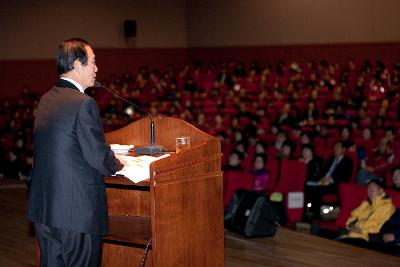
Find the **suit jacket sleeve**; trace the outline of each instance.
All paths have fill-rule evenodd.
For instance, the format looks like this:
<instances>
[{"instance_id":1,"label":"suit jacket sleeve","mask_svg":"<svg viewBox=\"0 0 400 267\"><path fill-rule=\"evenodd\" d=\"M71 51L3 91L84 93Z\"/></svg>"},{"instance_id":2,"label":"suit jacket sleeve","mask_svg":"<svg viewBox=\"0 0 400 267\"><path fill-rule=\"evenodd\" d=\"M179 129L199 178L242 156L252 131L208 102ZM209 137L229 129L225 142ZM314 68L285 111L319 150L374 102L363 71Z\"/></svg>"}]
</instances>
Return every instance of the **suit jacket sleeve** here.
<instances>
[{"instance_id":1,"label":"suit jacket sleeve","mask_svg":"<svg viewBox=\"0 0 400 267\"><path fill-rule=\"evenodd\" d=\"M395 235L395 243L400 243L400 209L397 209L393 215L391 216L389 220L385 222L380 231L381 234L391 233Z\"/></svg>"},{"instance_id":2,"label":"suit jacket sleeve","mask_svg":"<svg viewBox=\"0 0 400 267\"><path fill-rule=\"evenodd\" d=\"M87 161L90 166L98 171L105 176L111 175L122 169L123 165L117 160L113 152L110 148L108 144L105 143L104 134L100 114L96 102L91 98L87 98L81 105L79 109L76 127L77 135L84 159Z\"/></svg>"}]
</instances>

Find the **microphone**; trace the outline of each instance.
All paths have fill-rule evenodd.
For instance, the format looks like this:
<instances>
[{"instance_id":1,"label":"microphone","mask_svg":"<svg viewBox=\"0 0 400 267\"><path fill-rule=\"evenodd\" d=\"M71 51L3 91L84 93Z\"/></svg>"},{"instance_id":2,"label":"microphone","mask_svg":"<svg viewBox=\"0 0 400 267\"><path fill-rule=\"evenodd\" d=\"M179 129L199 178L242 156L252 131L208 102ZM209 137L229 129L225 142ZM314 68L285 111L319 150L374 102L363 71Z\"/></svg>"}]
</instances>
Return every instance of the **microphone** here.
<instances>
[{"instance_id":1,"label":"microphone","mask_svg":"<svg viewBox=\"0 0 400 267\"><path fill-rule=\"evenodd\" d=\"M149 112L143 109L137 105L126 99L113 90L103 86L100 82L96 81L95 80L93 88L94 87L98 88L102 88L116 96L128 104L133 108L138 110L143 114L148 115L150 119L150 144L145 146L139 147L133 149L136 154L149 155L151 155L163 153L168 151L167 149L162 146L158 145L155 144L155 126L152 114Z\"/></svg>"}]
</instances>

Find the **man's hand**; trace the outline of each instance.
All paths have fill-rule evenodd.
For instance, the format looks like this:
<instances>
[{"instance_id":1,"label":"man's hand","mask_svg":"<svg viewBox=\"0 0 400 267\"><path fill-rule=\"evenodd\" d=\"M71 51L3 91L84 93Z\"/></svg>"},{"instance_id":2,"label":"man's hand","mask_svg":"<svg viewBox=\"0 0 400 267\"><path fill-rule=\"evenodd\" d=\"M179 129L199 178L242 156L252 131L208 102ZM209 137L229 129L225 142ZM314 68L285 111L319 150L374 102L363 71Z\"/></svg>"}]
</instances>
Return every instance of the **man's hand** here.
<instances>
[{"instance_id":1,"label":"man's hand","mask_svg":"<svg viewBox=\"0 0 400 267\"><path fill-rule=\"evenodd\" d=\"M382 237L383 241L386 243L391 242L395 240L395 235L392 233L386 233L388 234L384 234Z\"/></svg>"},{"instance_id":2,"label":"man's hand","mask_svg":"<svg viewBox=\"0 0 400 267\"><path fill-rule=\"evenodd\" d=\"M123 166L126 166L127 165L127 161L120 156L121 155L115 154L115 156Z\"/></svg>"},{"instance_id":3,"label":"man's hand","mask_svg":"<svg viewBox=\"0 0 400 267\"><path fill-rule=\"evenodd\" d=\"M362 230L359 228L355 226L353 226L349 228L349 231L352 232L360 234L362 234Z\"/></svg>"},{"instance_id":4,"label":"man's hand","mask_svg":"<svg viewBox=\"0 0 400 267\"><path fill-rule=\"evenodd\" d=\"M326 176L322 178L321 178L319 182L321 185L326 186L330 184L331 184L332 178L330 176Z\"/></svg>"},{"instance_id":5,"label":"man's hand","mask_svg":"<svg viewBox=\"0 0 400 267\"><path fill-rule=\"evenodd\" d=\"M370 172L374 172L374 168L370 166L366 166L366 168L365 169Z\"/></svg>"}]
</instances>

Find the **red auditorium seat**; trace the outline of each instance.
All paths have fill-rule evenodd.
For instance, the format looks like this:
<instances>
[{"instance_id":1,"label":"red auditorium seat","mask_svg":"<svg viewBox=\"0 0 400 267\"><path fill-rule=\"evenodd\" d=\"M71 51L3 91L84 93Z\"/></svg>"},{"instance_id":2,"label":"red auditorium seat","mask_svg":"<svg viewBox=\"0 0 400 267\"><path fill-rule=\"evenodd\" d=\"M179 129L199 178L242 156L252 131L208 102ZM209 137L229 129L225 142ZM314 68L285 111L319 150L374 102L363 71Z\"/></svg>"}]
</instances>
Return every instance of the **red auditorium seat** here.
<instances>
[{"instance_id":1,"label":"red auditorium seat","mask_svg":"<svg viewBox=\"0 0 400 267\"><path fill-rule=\"evenodd\" d=\"M227 164L229 156L229 154L232 148L232 144L229 142L223 142L221 143L222 157L222 163L221 161L222 166L225 166Z\"/></svg>"},{"instance_id":2,"label":"red auditorium seat","mask_svg":"<svg viewBox=\"0 0 400 267\"><path fill-rule=\"evenodd\" d=\"M358 155L357 152L353 151L347 151L345 155L352 159L353 163L353 166L352 175L349 182L355 182L356 178L357 169L359 165Z\"/></svg>"},{"instance_id":3,"label":"red auditorium seat","mask_svg":"<svg viewBox=\"0 0 400 267\"><path fill-rule=\"evenodd\" d=\"M246 152L247 154L247 156L242 160L242 164L241 164L244 170L249 172L252 171L253 167L253 160L255 152L255 146L250 144Z\"/></svg>"},{"instance_id":4,"label":"red auditorium seat","mask_svg":"<svg viewBox=\"0 0 400 267\"><path fill-rule=\"evenodd\" d=\"M372 125L371 121L369 120L361 120L360 125L361 128L370 128Z\"/></svg>"},{"instance_id":5,"label":"red auditorium seat","mask_svg":"<svg viewBox=\"0 0 400 267\"><path fill-rule=\"evenodd\" d=\"M350 122L348 120L344 119L337 119L335 123L337 127L342 127L350 125Z\"/></svg>"},{"instance_id":6,"label":"red auditorium seat","mask_svg":"<svg viewBox=\"0 0 400 267\"><path fill-rule=\"evenodd\" d=\"M391 197L393 202L396 207L396 208L400 208L400 192L397 191L392 189L387 189L386 191L389 196Z\"/></svg>"},{"instance_id":7,"label":"red auditorium seat","mask_svg":"<svg viewBox=\"0 0 400 267\"><path fill-rule=\"evenodd\" d=\"M389 111L387 114L386 118L390 121L394 122L395 121L397 117L397 113L394 111Z\"/></svg>"},{"instance_id":8,"label":"red auditorium seat","mask_svg":"<svg viewBox=\"0 0 400 267\"><path fill-rule=\"evenodd\" d=\"M384 130L382 129L378 129L374 130L375 139L378 143L379 141L383 136L384 138Z\"/></svg>"},{"instance_id":9,"label":"red auditorium seat","mask_svg":"<svg viewBox=\"0 0 400 267\"><path fill-rule=\"evenodd\" d=\"M373 140L369 140L360 138L357 138L354 140L357 146L360 147L364 148L365 150L366 155L370 157L372 155L374 147L375 147L375 142Z\"/></svg>"},{"instance_id":10,"label":"red auditorium seat","mask_svg":"<svg viewBox=\"0 0 400 267\"><path fill-rule=\"evenodd\" d=\"M297 160L282 160L280 170L280 177L276 188L275 189L276 192L280 192L285 193L290 192L303 191L306 175L306 166L304 163Z\"/></svg>"},{"instance_id":11,"label":"red auditorium seat","mask_svg":"<svg viewBox=\"0 0 400 267\"><path fill-rule=\"evenodd\" d=\"M354 139L360 138L361 140L362 136L362 130L357 128L356 128L354 129L353 130L353 131L352 135Z\"/></svg>"},{"instance_id":12,"label":"red auditorium seat","mask_svg":"<svg viewBox=\"0 0 400 267\"><path fill-rule=\"evenodd\" d=\"M329 130L328 128L328 133L329 137L336 139L339 137L340 133L340 132L338 128L330 128Z\"/></svg>"},{"instance_id":13,"label":"red auditorium seat","mask_svg":"<svg viewBox=\"0 0 400 267\"><path fill-rule=\"evenodd\" d=\"M276 158L276 156L277 156L279 152L277 148L273 146L275 145L271 144L268 148L268 152L267 153L269 158Z\"/></svg>"},{"instance_id":14,"label":"red auditorium seat","mask_svg":"<svg viewBox=\"0 0 400 267\"><path fill-rule=\"evenodd\" d=\"M268 131L270 127L270 123L268 118L266 118L262 117L260 121L260 127L265 130Z\"/></svg>"},{"instance_id":15,"label":"red auditorium seat","mask_svg":"<svg viewBox=\"0 0 400 267\"><path fill-rule=\"evenodd\" d=\"M270 146L274 144L272 143L276 140L276 136L274 134L270 133L266 133L264 134L259 138L265 141Z\"/></svg>"},{"instance_id":16,"label":"red auditorium seat","mask_svg":"<svg viewBox=\"0 0 400 267\"><path fill-rule=\"evenodd\" d=\"M357 115L357 111L355 110L351 110L349 109L345 111L346 112L344 113L352 118L356 117Z\"/></svg>"},{"instance_id":17,"label":"red auditorium seat","mask_svg":"<svg viewBox=\"0 0 400 267\"><path fill-rule=\"evenodd\" d=\"M273 192L279 192L283 194L289 223L297 222L301 221L303 212L303 204L301 207L291 208L289 206L288 195L292 193L298 193L303 194L304 199L304 187L306 176L306 164L297 160L281 160L280 173L277 185Z\"/></svg>"},{"instance_id":18,"label":"red auditorium seat","mask_svg":"<svg viewBox=\"0 0 400 267\"><path fill-rule=\"evenodd\" d=\"M266 187L266 193L269 194L273 191L276 186L277 178L279 174L279 166L280 162L274 158L268 158L266 168L269 175L269 178Z\"/></svg>"},{"instance_id":19,"label":"red auditorium seat","mask_svg":"<svg viewBox=\"0 0 400 267\"><path fill-rule=\"evenodd\" d=\"M224 181L224 197L223 195L224 207L228 205L235 191L239 189L243 189L252 190L253 181L253 177L252 176L249 172L243 171L227 171L223 173Z\"/></svg>"}]
</instances>

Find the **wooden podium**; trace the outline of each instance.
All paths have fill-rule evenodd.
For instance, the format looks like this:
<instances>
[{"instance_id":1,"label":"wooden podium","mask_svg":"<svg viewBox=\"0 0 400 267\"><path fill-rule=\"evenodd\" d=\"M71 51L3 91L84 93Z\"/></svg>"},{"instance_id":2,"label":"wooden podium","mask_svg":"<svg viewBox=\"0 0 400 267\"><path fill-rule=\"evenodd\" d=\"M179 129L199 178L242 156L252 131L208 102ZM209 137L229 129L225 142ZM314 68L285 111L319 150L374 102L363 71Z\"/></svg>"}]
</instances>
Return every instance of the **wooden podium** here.
<instances>
[{"instance_id":1,"label":"wooden podium","mask_svg":"<svg viewBox=\"0 0 400 267\"><path fill-rule=\"evenodd\" d=\"M102 261L102 266L141 266L142 259L145 251L146 245L151 243L149 252L144 266L169 267L210 266L224 266L223 196L222 191L221 153L219 139L208 135L182 120L169 117L154 118L156 143L163 146L169 150L175 151L175 138L182 136L189 136L191 140L191 149L178 153L171 152L171 156L152 163L150 167L150 179L136 184L123 177L105 177L109 217L109 235L104 238ZM132 144L136 147L149 144L150 140L150 118L144 118L116 131L105 134L107 143Z\"/></svg>"}]
</instances>

